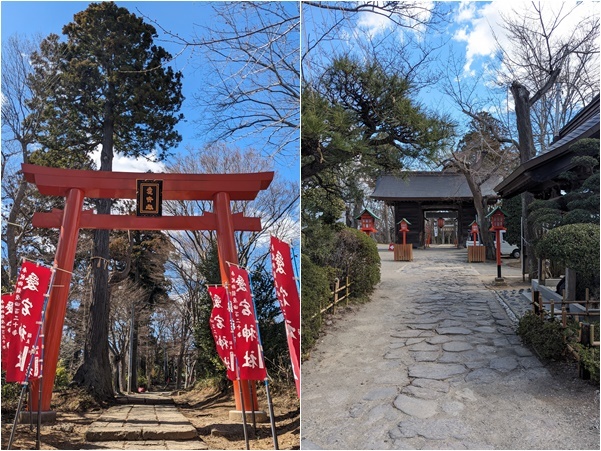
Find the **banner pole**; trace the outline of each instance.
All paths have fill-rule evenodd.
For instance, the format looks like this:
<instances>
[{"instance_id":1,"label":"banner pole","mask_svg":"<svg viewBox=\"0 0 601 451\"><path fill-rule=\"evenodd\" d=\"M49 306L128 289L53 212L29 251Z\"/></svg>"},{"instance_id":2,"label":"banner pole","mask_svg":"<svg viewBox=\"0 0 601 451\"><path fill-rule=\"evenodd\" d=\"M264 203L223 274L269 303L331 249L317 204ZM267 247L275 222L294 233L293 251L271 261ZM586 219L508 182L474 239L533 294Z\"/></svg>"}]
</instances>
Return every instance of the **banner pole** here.
<instances>
[{"instance_id":1,"label":"banner pole","mask_svg":"<svg viewBox=\"0 0 601 451\"><path fill-rule=\"evenodd\" d=\"M33 424L32 417L33 411L31 407L32 398L31 393L31 388L29 382L32 364L35 358L36 352L31 352L25 375L25 379L22 385L21 394L19 400L7 449L10 450L13 442L16 428L23 405L23 399L26 388L31 395L29 397L30 425L31 431L33 428ZM51 268L52 272L47 291L44 296L44 301L40 318L40 322L35 342L35 346L37 347L40 337L43 336L43 328L44 318L50 292L54 282L55 268ZM41 414L39 408L42 403L38 402L38 417L37 421L38 425L38 438L40 433L39 431ZM40 383L41 384L42 371L40 366L38 367L39 373ZM40 449L39 444L39 437L37 449ZM40 384L40 395L42 389ZM40 357L43 358L42 354Z\"/></svg>"},{"instance_id":2,"label":"banner pole","mask_svg":"<svg viewBox=\"0 0 601 451\"><path fill-rule=\"evenodd\" d=\"M14 439L14 436L19 416L22 409L23 398L27 389L28 383L26 380L22 385L21 393L19 399L18 405L16 411L12 429L7 448L7 450L10 450Z\"/></svg>"},{"instance_id":3,"label":"banner pole","mask_svg":"<svg viewBox=\"0 0 601 451\"><path fill-rule=\"evenodd\" d=\"M254 405L254 397L251 397L251 411L253 426L255 437L255 439L258 439L257 428L256 416L256 412L257 406ZM253 381L249 380L247 381L248 385L248 389L252 392L252 382Z\"/></svg>"},{"instance_id":4,"label":"banner pole","mask_svg":"<svg viewBox=\"0 0 601 451\"><path fill-rule=\"evenodd\" d=\"M39 373L39 392L38 401L37 422L36 445L36 449L41 450L41 417L42 405L41 401L43 392L43 377L44 355L44 341L45 337L44 332L44 325L45 315L52 287L53 286L56 272L56 265L52 270L51 278L48 286L48 290L45 296L40 325L36 346L40 343L41 348L40 350Z\"/></svg>"},{"instance_id":5,"label":"banner pole","mask_svg":"<svg viewBox=\"0 0 601 451\"><path fill-rule=\"evenodd\" d=\"M234 351L234 361L236 373L236 377L238 382L238 387L240 399L240 403L243 423L243 430L245 442L246 450L250 450L249 444L249 440L248 436L246 416L245 405L243 394L242 385L242 381L240 378L240 369L237 356ZM236 344L236 337L234 331L234 326L233 321L231 316L232 308L232 302L230 298L229 288L230 287L226 286L226 294L227 298L228 306L227 310L229 317L230 332L232 337L232 343L235 350Z\"/></svg>"},{"instance_id":6,"label":"banner pole","mask_svg":"<svg viewBox=\"0 0 601 451\"><path fill-rule=\"evenodd\" d=\"M266 394L269 408L270 412L270 421L274 446L274 450L279 450L275 421L272 402L268 386L268 382L267 369L266 371L266 376L264 380L266 389ZM257 334L259 345L260 359L265 363L263 348L258 319L257 311L253 293L252 290L252 281L249 270L247 272L249 280L249 286L256 324Z\"/></svg>"},{"instance_id":7,"label":"banner pole","mask_svg":"<svg viewBox=\"0 0 601 451\"><path fill-rule=\"evenodd\" d=\"M243 424L244 435L246 450L249 450L249 440L248 436L246 416L245 405L244 400L242 394L242 387L241 380L239 376L239 370L238 363L236 357L236 365L238 376L238 386L240 394L241 404L241 409Z\"/></svg>"},{"instance_id":8,"label":"banner pole","mask_svg":"<svg viewBox=\"0 0 601 451\"><path fill-rule=\"evenodd\" d=\"M290 247L290 252L292 257L292 261L294 266L295 278L294 276L297 287L297 291L300 295L300 276L298 268L298 265L295 252L294 253L294 249L291 244Z\"/></svg>"}]
</instances>

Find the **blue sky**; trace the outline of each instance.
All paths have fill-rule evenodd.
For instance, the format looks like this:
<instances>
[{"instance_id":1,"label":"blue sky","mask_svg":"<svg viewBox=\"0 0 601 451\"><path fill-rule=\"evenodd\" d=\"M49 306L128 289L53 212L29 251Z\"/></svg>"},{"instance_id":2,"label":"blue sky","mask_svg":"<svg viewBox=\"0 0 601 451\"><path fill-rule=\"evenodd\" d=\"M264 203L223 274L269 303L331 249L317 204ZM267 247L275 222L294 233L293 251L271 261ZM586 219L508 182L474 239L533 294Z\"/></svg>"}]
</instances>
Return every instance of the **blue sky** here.
<instances>
[{"instance_id":1,"label":"blue sky","mask_svg":"<svg viewBox=\"0 0 601 451\"><path fill-rule=\"evenodd\" d=\"M475 81L481 72L489 77L486 81L480 80L475 91L475 97L483 102L494 93L498 104L484 103L480 106L498 117L512 116L513 102L508 90L493 90L491 69L502 64L496 57L497 42L511 54L513 45L508 39L503 25L503 17L517 19L534 16L533 5L530 1L519 2L497 0L487 2L480 1L414 2L423 7L420 13L423 20L430 18L428 11L432 6L445 13L445 20L435 32L420 33L420 27L412 29L400 27L384 16L365 12L355 15L351 21L342 21L343 27L336 27L336 32L331 34L329 39L320 41L304 63L303 70L314 70L318 75L320 71L318 66L335 55L349 52L360 57L365 57L364 44L370 39L381 44L379 48L394 52L395 46L399 48L410 39L427 44L436 43L442 46L435 52L436 58L428 67L439 74L443 72L451 55L460 60L459 68L461 81L467 86ZM599 1L574 2L541 1L542 15L547 19L554 16L561 8L564 15L573 8L572 12L560 22L553 35L554 39L564 38L574 32L577 23L586 17L599 16ZM340 13L305 5L301 39L305 48L316 42L320 32L342 17ZM468 119L443 91L440 83L421 89L417 98L429 109L442 114L450 114L461 126L467 124Z\"/></svg>"},{"instance_id":2,"label":"blue sky","mask_svg":"<svg viewBox=\"0 0 601 451\"><path fill-rule=\"evenodd\" d=\"M73 15L86 9L90 2L72 1L1 1L1 33L2 39L17 33L27 36L32 36L38 33L44 37L51 33L55 33L62 37L62 27L73 20ZM133 14L147 16L146 22L157 21L163 28L178 33L181 37L190 38L202 31L200 27L210 21L213 13L210 2L166 1L117 1L117 5L125 7ZM183 92L186 99L181 110L186 119L177 126L184 139L175 151L184 151L188 146L201 148L206 143L206 139L200 136L194 121L199 119L200 111L193 107L193 95L198 94L204 83L198 69L199 57L188 50L176 58L172 65L174 69L183 71ZM298 156L275 159L274 169L286 179L298 181ZM145 160L135 161L117 156L114 162L115 170L133 171L160 170L159 166L153 165ZM181 46L173 44L155 24L159 37L155 42L165 48L173 55L179 54ZM240 140L231 144L241 148L255 144Z\"/></svg>"}]
</instances>

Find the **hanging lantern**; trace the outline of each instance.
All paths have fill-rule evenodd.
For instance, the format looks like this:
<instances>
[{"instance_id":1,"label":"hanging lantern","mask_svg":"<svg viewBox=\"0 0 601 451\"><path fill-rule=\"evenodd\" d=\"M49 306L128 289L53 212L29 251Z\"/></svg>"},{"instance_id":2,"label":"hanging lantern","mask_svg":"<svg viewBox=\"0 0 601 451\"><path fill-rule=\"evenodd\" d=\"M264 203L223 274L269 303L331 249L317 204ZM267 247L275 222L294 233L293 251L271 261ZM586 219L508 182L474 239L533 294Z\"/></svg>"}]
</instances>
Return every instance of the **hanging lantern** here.
<instances>
[{"instance_id":1,"label":"hanging lantern","mask_svg":"<svg viewBox=\"0 0 601 451\"><path fill-rule=\"evenodd\" d=\"M445 222L444 218L440 217L439 217L437 221L438 228L442 229L444 226Z\"/></svg>"}]
</instances>

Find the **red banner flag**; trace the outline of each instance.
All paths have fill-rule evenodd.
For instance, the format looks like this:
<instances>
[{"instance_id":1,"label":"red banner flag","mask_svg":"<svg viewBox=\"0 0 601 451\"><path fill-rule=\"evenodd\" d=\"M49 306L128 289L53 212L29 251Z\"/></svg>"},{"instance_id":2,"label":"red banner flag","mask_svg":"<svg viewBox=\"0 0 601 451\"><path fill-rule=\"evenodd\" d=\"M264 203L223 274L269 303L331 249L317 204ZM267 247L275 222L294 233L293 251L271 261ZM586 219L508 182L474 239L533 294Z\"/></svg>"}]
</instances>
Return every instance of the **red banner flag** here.
<instances>
[{"instance_id":1,"label":"red banner flag","mask_svg":"<svg viewBox=\"0 0 601 451\"><path fill-rule=\"evenodd\" d=\"M244 268L229 264L230 299L232 306L232 316L234 323L235 352L239 367L241 380L263 380L268 376L265 368L253 304L248 274Z\"/></svg>"},{"instance_id":2,"label":"red banner flag","mask_svg":"<svg viewBox=\"0 0 601 451\"><path fill-rule=\"evenodd\" d=\"M232 329L227 292L226 288L222 286L210 286L208 291L213 303L213 307L209 321L211 330L216 344L216 348L219 355L226 367L228 380L236 380L234 348Z\"/></svg>"},{"instance_id":3,"label":"red banner flag","mask_svg":"<svg viewBox=\"0 0 601 451\"><path fill-rule=\"evenodd\" d=\"M300 382L299 378L300 372L299 366L300 352L300 300L292 263L290 245L271 235L271 244L270 248L272 269L274 280L276 295L279 301L284 318L289 348L297 391L300 397Z\"/></svg>"},{"instance_id":4,"label":"red banner flag","mask_svg":"<svg viewBox=\"0 0 601 451\"><path fill-rule=\"evenodd\" d=\"M1 307L1 359L2 369L6 369L6 362L8 355L9 344L11 335L15 293L10 293L8 294L2 294L1 299L2 300Z\"/></svg>"},{"instance_id":5,"label":"red banner flag","mask_svg":"<svg viewBox=\"0 0 601 451\"><path fill-rule=\"evenodd\" d=\"M50 268L29 262L24 262L21 267L14 294L13 315L10 331L6 364L6 382L25 382L30 360L33 354L29 379L37 379L39 375L40 346L36 346L45 296L48 290L52 272Z\"/></svg>"}]
</instances>

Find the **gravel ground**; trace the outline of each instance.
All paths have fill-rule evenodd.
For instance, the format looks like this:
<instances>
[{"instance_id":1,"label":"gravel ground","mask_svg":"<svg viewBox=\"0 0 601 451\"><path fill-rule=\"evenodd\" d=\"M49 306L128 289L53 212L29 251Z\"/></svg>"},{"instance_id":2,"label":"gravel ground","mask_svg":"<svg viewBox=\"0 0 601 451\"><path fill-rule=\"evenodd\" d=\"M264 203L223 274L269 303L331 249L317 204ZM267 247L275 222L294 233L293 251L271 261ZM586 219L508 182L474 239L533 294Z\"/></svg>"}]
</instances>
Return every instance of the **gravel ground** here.
<instances>
[{"instance_id":1,"label":"gravel ground","mask_svg":"<svg viewBox=\"0 0 601 451\"><path fill-rule=\"evenodd\" d=\"M467 252L446 247L415 251L413 262L393 262L392 253L381 247L382 281L367 304L339 311L303 366L301 449L599 449L599 387L578 379L574 368L566 365L544 365L515 336L512 312L530 308L527 301L519 291L527 289L514 262L504 261L503 273L510 286L497 288L491 284L497 272L494 264L467 264Z\"/></svg>"}]
</instances>

